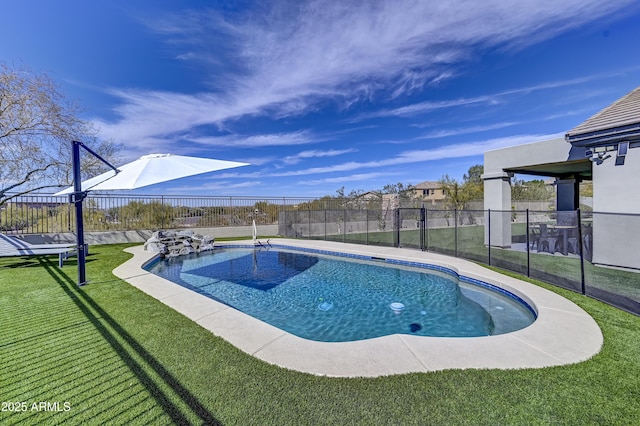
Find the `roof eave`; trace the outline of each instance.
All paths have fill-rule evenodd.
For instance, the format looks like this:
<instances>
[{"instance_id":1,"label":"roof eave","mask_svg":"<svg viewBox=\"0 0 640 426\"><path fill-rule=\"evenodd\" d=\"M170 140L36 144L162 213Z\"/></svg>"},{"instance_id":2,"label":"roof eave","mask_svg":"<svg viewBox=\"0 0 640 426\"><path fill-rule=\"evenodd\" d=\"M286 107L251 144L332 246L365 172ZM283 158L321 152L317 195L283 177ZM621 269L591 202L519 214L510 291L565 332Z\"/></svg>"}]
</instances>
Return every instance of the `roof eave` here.
<instances>
[{"instance_id":1,"label":"roof eave","mask_svg":"<svg viewBox=\"0 0 640 426\"><path fill-rule=\"evenodd\" d=\"M571 134L567 133L565 136L565 140L575 146L589 146L604 143L613 143L627 140L631 141L636 140L640 140L640 123L636 123L628 126L599 130L586 133Z\"/></svg>"}]
</instances>

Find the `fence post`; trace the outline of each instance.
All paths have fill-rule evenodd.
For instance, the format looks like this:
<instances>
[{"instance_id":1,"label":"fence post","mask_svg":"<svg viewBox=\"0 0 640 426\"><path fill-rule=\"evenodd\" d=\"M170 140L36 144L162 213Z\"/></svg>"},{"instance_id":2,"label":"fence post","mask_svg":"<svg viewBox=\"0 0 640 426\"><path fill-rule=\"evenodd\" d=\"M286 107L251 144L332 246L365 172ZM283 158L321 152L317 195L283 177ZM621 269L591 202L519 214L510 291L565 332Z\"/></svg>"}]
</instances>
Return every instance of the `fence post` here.
<instances>
[{"instance_id":1,"label":"fence post","mask_svg":"<svg viewBox=\"0 0 640 426\"><path fill-rule=\"evenodd\" d=\"M529 210L527 207L526 212L526 242L527 264L527 277L530 277L530 223L529 214Z\"/></svg>"},{"instance_id":2,"label":"fence post","mask_svg":"<svg viewBox=\"0 0 640 426\"><path fill-rule=\"evenodd\" d=\"M165 226L165 212L164 197L165 196L161 195L161 214L162 212L161 221L161 229L166 229Z\"/></svg>"},{"instance_id":3,"label":"fence post","mask_svg":"<svg viewBox=\"0 0 640 426\"><path fill-rule=\"evenodd\" d=\"M394 210L394 247L400 247L400 243L400 209L398 208Z\"/></svg>"},{"instance_id":4,"label":"fence post","mask_svg":"<svg viewBox=\"0 0 640 426\"><path fill-rule=\"evenodd\" d=\"M454 249L455 257L458 257L458 211L456 207L454 210Z\"/></svg>"},{"instance_id":5,"label":"fence post","mask_svg":"<svg viewBox=\"0 0 640 426\"><path fill-rule=\"evenodd\" d=\"M425 250L425 223L426 213L424 205L423 205L420 210L420 224L419 228L420 238L420 250L423 251Z\"/></svg>"},{"instance_id":6,"label":"fence post","mask_svg":"<svg viewBox=\"0 0 640 426\"><path fill-rule=\"evenodd\" d=\"M346 209L343 209L343 213L342 230L342 241L343 243L346 242Z\"/></svg>"},{"instance_id":7,"label":"fence post","mask_svg":"<svg viewBox=\"0 0 640 426\"><path fill-rule=\"evenodd\" d=\"M326 242L327 238L327 212L326 207L325 205L324 214L324 239Z\"/></svg>"},{"instance_id":8,"label":"fence post","mask_svg":"<svg viewBox=\"0 0 640 426\"><path fill-rule=\"evenodd\" d=\"M578 230L578 239L575 246L579 247L580 262L581 280L581 289L582 295L586 295L585 273L584 264L582 232L581 212L579 208L576 211Z\"/></svg>"},{"instance_id":9,"label":"fence post","mask_svg":"<svg viewBox=\"0 0 640 426\"><path fill-rule=\"evenodd\" d=\"M428 229L428 209L425 208L425 251L429 251L428 246L429 248Z\"/></svg>"},{"instance_id":10,"label":"fence post","mask_svg":"<svg viewBox=\"0 0 640 426\"><path fill-rule=\"evenodd\" d=\"M369 245L369 225L368 227L369 221L369 209L367 209L366 211L365 209L366 215L365 219L366 223L366 245Z\"/></svg>"},{"instance_id":11,"label":"fence post","mask_svg":"<svg viewBox=\"0 0 640 426\"><path fill-rule=\"evenodd\" d=\"M488 265L491 266L491 209L488 209L487 211L488 239L487 237L488 255Z\"/></svg>"}]
</instances>

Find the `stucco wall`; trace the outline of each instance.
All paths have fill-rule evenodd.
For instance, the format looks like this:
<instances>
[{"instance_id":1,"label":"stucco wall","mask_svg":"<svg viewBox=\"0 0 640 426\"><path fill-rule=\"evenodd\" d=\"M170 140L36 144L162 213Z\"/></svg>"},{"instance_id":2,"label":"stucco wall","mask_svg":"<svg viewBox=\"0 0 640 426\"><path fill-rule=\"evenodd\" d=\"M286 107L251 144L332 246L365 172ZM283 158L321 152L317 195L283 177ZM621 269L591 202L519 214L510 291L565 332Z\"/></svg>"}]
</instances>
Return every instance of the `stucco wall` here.
<instances>
[{"instance_id":1,"label":"stucco wall","mask_svg":"<svg viewBox=\"0 0 640 426\"><path fill-rule=\"evenodd\" d=\"M593 212L607 212L637 214L638 216L595 214L593 220L593 235L594 245L593 262L601 264L636 268L640 268L640 203L640 148L629 149L623 165L616 165L615 154L609 159L600 164L593 167Z\"/></svg>"},{"instance_id":2,"label":"stucco wall","mask_svg":"<svg viewBox=\"0 0 640 426\"><path fill-rule=\"evenodd\" d=\"M616 165L616 156L614 151L612 158L605 160L602 164L593 166L593 207L594 211L604 212L627 213L635 213L640 214L640 148L631 148L628 152L623 165Z\"/></svg>"},{"instance_id":3,"label":"stucco wall","mask_svg":"<svg viewBox=\"0 0 640 426\"><path fill-rule=\"evenodd\" d=\"M485 152L484 157L484 173L488 174L500 172L505 169L543 164L555 163L567 161L570 157L571 145L561 138L526 144Z\"/></svg>"}]
</instances>

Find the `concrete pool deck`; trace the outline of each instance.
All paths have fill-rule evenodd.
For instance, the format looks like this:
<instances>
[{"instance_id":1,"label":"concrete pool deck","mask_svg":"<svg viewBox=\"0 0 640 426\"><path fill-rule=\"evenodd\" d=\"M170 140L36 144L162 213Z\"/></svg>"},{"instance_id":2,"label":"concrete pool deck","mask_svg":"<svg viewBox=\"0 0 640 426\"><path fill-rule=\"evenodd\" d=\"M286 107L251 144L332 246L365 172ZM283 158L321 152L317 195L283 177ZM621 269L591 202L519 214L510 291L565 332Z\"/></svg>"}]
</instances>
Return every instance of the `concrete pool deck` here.
<instances>
[{"instance_id":1,"label":"concrete pool deck","mask_svg":"<svg viewBox=\"0 0 640 426\"><path fill-rule=\"evenodd\" d=\"M400 334L353 342L317 342L298 337L258 320L235 309L143 270L142 265L154 257L155 253L146 253L141 246L126 249L135 256L114 270L115 275L174 309L245 352L268 363L294 370L313 374L340 377L371 377L418 372L429 372L448 369L504 369L541 368L576 363L587 360L599 352L603 343L603 336L596 322L581 308L557 294L526 282L499 274L468 261L436 254L401 248L369 246L324 241L277 239L270 242L275 246L289 246L424 263L447 267L464 276L496 285L522 298L536 310L538 318L532 325L516 332L494 336L467 338L426 337ZM250 240L235 242L243 245L252 244ZM229 246L234 242L223 242Z\"/></svg>"}]
</instances>

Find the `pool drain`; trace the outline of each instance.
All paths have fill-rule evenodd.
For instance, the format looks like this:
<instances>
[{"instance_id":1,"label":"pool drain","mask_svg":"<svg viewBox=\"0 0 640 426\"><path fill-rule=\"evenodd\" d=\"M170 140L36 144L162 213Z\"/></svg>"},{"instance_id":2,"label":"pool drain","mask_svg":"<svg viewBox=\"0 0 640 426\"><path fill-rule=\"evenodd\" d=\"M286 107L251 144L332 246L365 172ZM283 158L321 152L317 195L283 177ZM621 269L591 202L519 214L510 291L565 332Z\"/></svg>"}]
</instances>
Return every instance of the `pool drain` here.
<instances>
[{"instance_id":1,"label":"pool drain","mask_svg":"<svg viewBox=\"0 0 640 426\"><path fill-rule=\"evenodd\" d=\"M394 311L394 313L398 314L402 312L401 311L405 309L405 305L399 302L394 302L389 305L390 309Z\"/></svg>"},{"instance_id":2,"label":"pool drain","mask_svg":"<svg viewBox=\"0 0 640 426\"><path fill-rule=\"evenodd\" d=\"M326 311L330 310L333 306L333 304L329 302L324 301L318 305L318 309L322 311Z\"/></svg>"}]
</instances>

